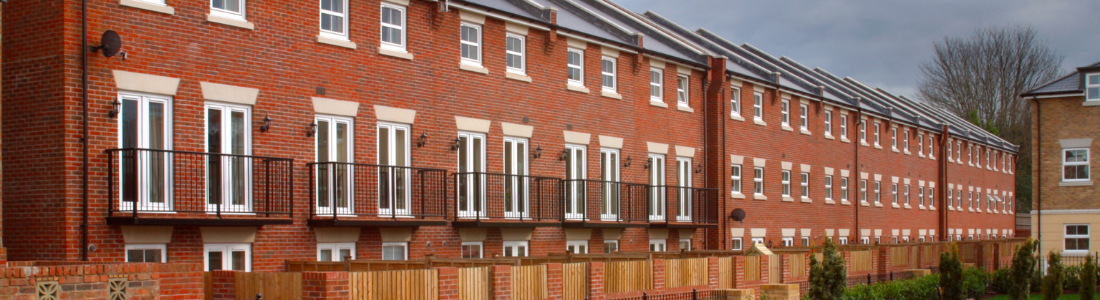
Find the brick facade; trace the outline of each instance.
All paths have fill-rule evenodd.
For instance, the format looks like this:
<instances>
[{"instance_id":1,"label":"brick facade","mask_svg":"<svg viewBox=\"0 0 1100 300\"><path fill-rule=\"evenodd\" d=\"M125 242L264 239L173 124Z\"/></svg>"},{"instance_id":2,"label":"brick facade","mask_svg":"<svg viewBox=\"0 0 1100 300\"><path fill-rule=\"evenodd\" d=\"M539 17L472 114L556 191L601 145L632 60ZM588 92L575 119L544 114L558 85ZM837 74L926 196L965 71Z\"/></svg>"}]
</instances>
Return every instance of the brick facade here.
<instances>
[{"instance_id":1,"label":"brick facade","mask_svg":"<svg viewBox=\"0 0 1100 300\"><path fill-rule=\"evenodd\" d=\"M459 128L455 117L488 120L486 171L502 173L504 122L533 127L528 146L542 149L541 157L529 159L529 175L565 178L565 163L557 159L566 143L565 131L588 133L587 179L600 179L600 148L621 146L621 182L648 183L650 143L666 144L665 185L676 185L676 156L691 156L694 187L718 188L720 203L706 209L718 216L717 226L688 226L687 230L667 229L667 250L674 251L688 232L695 248L729 249L732 229L743 228L746 246L752 229L766 229L765 240L778 246L784 229L796 229L796 242L805 227L816 244L830 230L848 229L852 240L858 240L861 229L881 229L884 240L894 230L909 230L915 240L919 230L933 230L942 238L946 228L989 230L1012 228L1012 214L942 210L946 183L1008 191L1014 190L1012 174L943 162L943 133L922 129L936 137L935 160L917 156L914 126L898 122L911 130L910 155L889 150L891 119L880 120L883 149L858 145L859 111L789 90L724 73L725 58L709 55L693 62L667 53L640 51L632 46L574 32L568 36L554 25L491 13L482 24L484 74L460 69L459 46L461 16L477 3L443 10L439 2L412 0L407 5L407 48L412 60L379 54L379 1L353 2L348 9L350 38L355 50L317 42L317 8L315 4L283 1L248 1L249 30L208 21L208 2L168 0L172 15L119 4L127 1L89 1L89 34L93 44L105 29L122 34L127 58L89 57L90 189L89 260L110 262L126 260L124 228L108 224L108 212L119 198L109 192L111 165L106 150L119 148L119 120L109 115L120 92L117 70L178 79L176 94L170 95L171 150L204 152L206 148L204 82L251 88L259 91L251 110L251 154L294 159L293 215L288 224L258 226L250 246L253 271L282 271L285 260L316 260L318 238L309 220L313 204L307 163L315 161L315 138L306 135L317 113L310 98L317 97L355 102L352 155L357 163L377 163L377 127L379 106L415 110L410 136L413 143L425 135L424 146L411 147L411 166L456 170L456 153L451 147ZM72 45L80 38L80 1L21 2L4 11L3 122L4 191L4 243L12 260L72 260L81 259L81 133L80 49ZM891 208L889 196L882 197L883 207L859 206L858 189L860 172L881 176L885 193L893 176L910 180L914 195L918 181L936 182L935 210L920 209L913 194L910 207ZM448 224L415 227L408 241L408 257L460 257L461 230ZM204 224L168 222L167 262L202 262ZM507 77L503 38L509 27L505 19L529 21L525 43L528 82ZM765 159L765 200L733 198L730 192L731 155L743 156L742 191L752 191L753 158ZM565 250L566 232L561 226L535 226L530 236L530 255L540 256ZM565 88L567 49L584 35L584 93ZM381 259L385 230L363 225L355 242L357 259ZM647 251L653 228L625 227L618 241L620 251ZM601 94L600 56L616 54L618 99ZM848 143L823 137L823 113L833 110L834 135L838 135L840 110L848 110ZM649 68L663 61L663 107L649 101ZM501 253L507 229L487 228L483 242L486 257ZM766 126L754 125L751 118L753 90L762 85ZM792 163L792 202L782 201L779 181L782 162ZM803 164L810 166L810 202L798 199L798 174ZM733 87L740 87L743 122L729 118L728 100ZM688 109L678 109L676 73L688 75ZM789 94L793 132L780 129L779 104ZM603 239L616 229L591 228L589 252L603 251ZM798 105L805 96L810 106L808 136L798 131ZM834 204L826 204L823 185L825 167L834 169ZM850 170L849 206L840 202L839 170ZM728 217L736 207L749 212L745 222L732 222ZM273 120L269 131L258 131L267 116ZM455 209L454 195L448 190L446 207ZM171 216L146 214L144 218L170 220ZM615 145L603 137L622 138L622 145Z\"/></svg>"}]
</instances>

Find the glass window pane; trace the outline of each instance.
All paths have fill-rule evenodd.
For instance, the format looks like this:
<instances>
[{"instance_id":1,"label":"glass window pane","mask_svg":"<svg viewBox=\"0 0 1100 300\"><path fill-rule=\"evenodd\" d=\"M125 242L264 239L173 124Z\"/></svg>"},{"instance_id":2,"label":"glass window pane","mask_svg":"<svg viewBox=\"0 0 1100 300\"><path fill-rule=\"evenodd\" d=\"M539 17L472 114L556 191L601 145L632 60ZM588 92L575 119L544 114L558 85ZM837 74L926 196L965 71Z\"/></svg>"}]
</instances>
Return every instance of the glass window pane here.
<instances>
[{"instance_id":1,"label":"glass window pane","mask_svg":"<svg viewBox=\"0 0 1100 300\"><path fill-rule=\"evenodd\" d=\"M246 259L247 259L245 251L234 251L230 254L232 254L231 263L232 263L231 270L240 271L245 271Z\"/></svg>"},{"instance_id":2,"label":"glass window pane","mask_svg":"<svg viewBox=\"0 0 1100 300\"><path fill-rule=\"evenodd\" d=\"M210 251L207 253L208 257L208 261L209 271L223 270L223 257L222 251Z\"/></svg>"},{"instance_id":3,"label":"glass window pane","mask_svg":"<svg viewBox=\"0 0 1100 300\"><path fill-rule=\"evenodd\" d=\"M333 261L332 256L332 251L328 249L324 249L326 250L321 250L320 253L319 261Z\"/></svg>"}]
</instances>

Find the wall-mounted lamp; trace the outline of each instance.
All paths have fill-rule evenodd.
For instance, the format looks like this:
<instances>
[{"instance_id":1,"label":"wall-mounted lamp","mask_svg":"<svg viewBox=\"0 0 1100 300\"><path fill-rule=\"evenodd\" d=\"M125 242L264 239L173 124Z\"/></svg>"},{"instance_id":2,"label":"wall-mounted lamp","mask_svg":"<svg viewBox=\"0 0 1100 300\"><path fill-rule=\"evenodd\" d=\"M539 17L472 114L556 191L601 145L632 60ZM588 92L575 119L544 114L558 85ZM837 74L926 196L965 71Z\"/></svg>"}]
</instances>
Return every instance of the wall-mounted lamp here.
<instances>
[{"instance_id":1,"label":"wall-mounted lamp","mask_svg":"<svg viewBox=\"0 0 1100 300\"><path fill-rule=\"evenodd\" d=\"M537 159L541 157L541 153L542 151L541 146L538 146L535 150L533 155L532 156L533 159Z\"/></svg>"},{"instance_id":2,"label":"wall-mounted lamp","mask_svg":"<svg viewBox=\"0 0 1100 300\"><path fill-rule=\"evenodd\" d=\"M261 126L260 129L261 132L265 132L269 130L270 128L270 124L272 121L272 119L265 115L264 120L263 118L264 125Z\"/></svg>"},{"instance_id":3,"label":"wall-mounted lamp","mask_svg":"<svg viewBox=\"0 0 1100 300\"><path fill-rule=\"evenodd\" d=\"M569 155L569 149L564 149L559 156L559 161L563 161L567 159Z\"/></svg>"},{"instance_id":4,"label":"wall-mounted lamp","mask_svg":"<svg viewBox=\"0 0 1100 300\"><path fill-rule=\"evenodd\" d=\"M423 133L419 136L419 140L417 142L417 147L423 147L426 143L426 141L427 137L426 132L421 132Z\"/></svg>"},{"instance_id":5,"label":"wall-mounted lamp","mask_svg":"<svg viewBox=\"0 0 1100 300\"><path fill-rule=\"evenodd\" d=\"M459 138L455 138L454 141L453 145L451 146L451 150L453 151L457 151L461 145L461 141L463 141Z\"/></svg>"},{"instance_id":6,"label":"wall-mounted lamp","mask_svg":"<svg viewBox=\"0 0 1100 300\"><path fill-rule=\"evenodd\" d=\"M703 167L701 163L699 164L698 164L694 172L697 174L702 172L703 171Z\"/></svg>"},{"instance_id":7,"label":"wall-mounted lamp","mask_svg":"<svg viewBox=\"0 0 1100 300\"><path fill-rule=\"evenodd\" d=\"M647 160L646 165L645 164L644 169L650 169L652 166L653 160Z\"/></svg>"},{"instance_id":8,"label":"wall-mounted lamp","mask_svg":"<svg viewBox=\"0 0 1100 300\"><path fill-rule=\"evenodd\" d=\"M629 157L625 160L624 167L629 167L632 163L632 159L633 158Z\"/></svg>"},{"instance_id":9,"label":"wall-mounted lamp","mask_svg":"<svg viewBox=\"0 0 1100 300\"><path fill-rule=\"evenodd\" d=\"M316 134L317 130L317 125L316 121L314 121L309 124L310 129L306 132L307 137L312 137Z\"/></svg>"},{"instance_id":10,"label":"wall-mounted lamp","mask_svg":"<svg viewBox=\"0 0 1100 300\"><path fill-rule=\"evenodd\" d=\"M120 111L121 102L116 98L112 104L113 107L111 111L108 113L110 118L115 118L119 115Z\"/></svg>"}]
</instances>

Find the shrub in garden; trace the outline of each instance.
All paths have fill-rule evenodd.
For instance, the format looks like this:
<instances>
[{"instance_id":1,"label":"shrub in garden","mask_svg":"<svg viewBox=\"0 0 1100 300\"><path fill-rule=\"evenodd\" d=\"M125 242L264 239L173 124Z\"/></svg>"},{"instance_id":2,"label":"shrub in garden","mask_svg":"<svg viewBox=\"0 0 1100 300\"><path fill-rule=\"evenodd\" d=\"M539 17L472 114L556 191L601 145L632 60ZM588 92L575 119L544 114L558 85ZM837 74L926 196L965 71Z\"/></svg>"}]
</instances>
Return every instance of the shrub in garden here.
<instances>
[{"instance_id":1,"label":"shrub in garden","mask_svg":"<svg viewBox=\"0 0 1100 300\"><path fill-rule=\"evenodd\" d=\"M941 253L939 268L940 275L939 280L939 286L942 292L942 299L947 300L964 300L965 296L963 286L962 270L961 263L958 256L958 250L956 245L952 243L952 251L945 253Z\"/></svg>"},{"instance_id":2,"label":"shrub in garden","mask_svg":"<svg viewBox=\"0 0 1100 300\"><path fill-rule=\"evenodd\" d=\"M1057 300L1062 295L1065 278L1065 269L1061 262L1061 254L1052 251L1049 255L1049 265L1047 268L1047 274L1044 276L1042 284L1042 300Z\"/></svg>"},{"instance_id":3,"label":"shrub in garden","mask_svg":"<svg viewBox=\"0 0 1100 300\"><path fill-rule=\"evenodd\" d=\"M1063 290L1068 291L1078 291L1081 287L1081 280L1080 276L1082 271L1082 266L1067 266L1064 273L1065 278L1063 286Z\"/></svg>"},{"instance_id":4,"label":"shrub in garden","mask_svg":"<svg viewBox=\"0 0 1100 300\"><path fill-rule=\"evenodd\" d=\"M1010 273L1010 283L1008 293L1010 300L1028 300L1030 292L1039 287L1038 272L1035 271L1036 259L1033 253L1035 249L1036 245L1035 241L1029 239L1015 251Z\"/></svg>"},{"instance_id":5,"label":"shrub in garden","mask_svg":"<svg viewBox=\"0 0 1100 300\"><path fill-rule=\"evenodd\" d=\"M819 300L842 300L844 296L844 292L847 285L847 275L843 259L837 251L835 246L830 239L826 239L823 251L823 261L819 263L814 255L811 255L811 267L809 279L811 285L807 295L810 299Z\"/></svg>"},{"instance_id":6,"label":"shrub in garden","mask_svg":"<svg viewBox=\"0 0 1100 300\"><path fill-rule=\"evenodd\" d=\"M1086 258L1086 263L1081 269L1080 276L1081 286L1079 290L1079 300L1095 300L1095 293L1097 282L1097 272L1096 263L1091 255Z\"/></svg>"},{"instance_id":7,"label":"shrub in garden","mask_svg":"<svg viewBox=\"0 0 1100 300\"><path fill-rule=\"evenodd\" d=\"M899 300L920 300L939 299L937 288L940 279L938 274L913 279L889 281L868 285L857 285L845 291L844 295L844 299L849 300L878 300L882 299ZM817 299L808 297L805 299L811 299L815 300Z\"/></svg>"},{"instance_id":8,"label":"shrub in garden","mask_svg":"<svg viewBox=\"0 0 1100 300\"><path fill-rule=\"evenodd\" d=\"M989 282L990 274L982 269L975 267L967 268L963 273L963 290L967 298L977 298L984 294L985 294L988 283Z\"/></svg>"},{"instance_id":9,"label":"shrub in garden","mask_svg":"<svg viewBox=\"0 0 1100 300\"><path fill-rule=\"evenodd\" d=\"M1011 276L1011 269L999 269L994 271L991 275L989 283L989 287L993 292L1001 294L1005 294L1009 293L1009 290L1012 285Z\"/></svg>"}]
</instances>

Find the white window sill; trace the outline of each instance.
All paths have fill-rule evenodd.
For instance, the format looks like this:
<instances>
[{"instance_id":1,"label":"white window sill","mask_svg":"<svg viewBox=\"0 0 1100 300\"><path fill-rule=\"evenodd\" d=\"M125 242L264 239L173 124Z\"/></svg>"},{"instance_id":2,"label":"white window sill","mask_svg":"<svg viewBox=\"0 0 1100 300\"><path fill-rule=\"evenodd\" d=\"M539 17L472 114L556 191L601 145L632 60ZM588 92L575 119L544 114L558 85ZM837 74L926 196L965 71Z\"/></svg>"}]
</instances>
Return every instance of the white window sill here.
<instances>
[{"instance_id":1,"label":"white window sill","mask_svg":"<svg viewBox=\"0 0 1100 300\"><path fill-rule=\"evenodd\" d=\"M861 140L860 145L865 147L869 147L870 145L864 141L862 141Z\"/></svg>"},{"instance_id":2,"label":"white window sill","mask_svg":"<svg viewBox=\"0 0 1100 300\"><path fill-rule=\"evenodd\" d=\"M846 200L842 200L841 203L841 205L851 205L851 202Z\"/></svg>"},{"instance_id":3,"label":"white window sill","mask_svg":"<svg viewBox=\"0 0 1100 300\"><path fill-rule=\"evenodd\" d=\"M828 139L832 140L836 138L835 137L828 133L827 133L823 136L827 139Z\"/></svg>"},{"instance_id":4,"label":"white window sill","mask_svg":"<svg viewBox=\"0 0 1100 300\"><path fill-rule=\"evenodd\" d=\"M787 131L792 131L793 133L793 128L786 124L782 124L781 127L782 130Z\"/></svg>"},{"instance_id":5,"label":"white window sill","mask_svg":"<svg viewBox=\"0 0 1100 300\"><path fill-rule=\"evenodd\" d=\"M870 205L866 202L862 202L861 201L860 206L865 207L869 207Z\"/></svg>"},{"instance_id":6,"label":"white window sill","mask_svg":"<svg viewBox=\"0 0 1100 300\"><path fill-rule=\"evenodd\" d=\"M902 207L898 204L895 203L891 205L891 207L897 209L901 208Z\"/></svg>"},{"instance_id":7,"label":"white window sill","mask_svg":"<svg viewBox=\"0 0 1100 300\"><path fill-rule=\"evenodd\" d=\"M935 157L931 155L928 155L927 158L930 159L935 160Z\"/></svg>"},{"instance_id":8,"label":"white window sill","mask_svg":"<svg viewBox=\"0 0 1100 300\"><path fill-rule=\"evenodd\" d=\"M926 207L923 205L919 205L918 208L920 210L926 210Z\"/></svg>"},{"instance_id":9,"label":"white window sill","mask_svg":"<svg viewBox=\"0 0 1100 300\"><path fill-rule=\"evenodd\" d=\"M767 199L766 195L760 194L754 194L754 198L752 199L759 200L767 200Z\"/></svg>"},{"instance_id":10,"label":"white window sill","mask_svg":"<svg viewBox=\"0 0 1100 300\"><path fill-rule=\"evenodd\" d=\"M664 108L668 108L668 105L662 101L658 99L650 99L649 103L650 105Z\"/></svg>"},{"instance_id":11,"label":"white window sill","mask_svg":"<svg viewBox=\"0 0 1100 300\"><path fill-rule=\"evenodd\" d=\"M907 155L911 155L912 153L908 150L903 150L903 153Z\"/></svg>"},{"instance_id":12,"label":"white window sill","mask_svg":"<svg viewBox=\"0 0 1100 300\"><path fill-rule=\"evenodd\" d=\"M928 209L932 211L936 210L937 209L933 206L929 206Z\"/></svg>"},{"instance_id":13,"label":"white window sill","mask_svg":"<svg viewBox=\"0 0 1100 300\"><path fill-rule=\"evenodd\" d=\"M1082 106L1100 106L1100 101L1093 100L1091 101L1084 101L1082 104Z\"/></svg>"},{"instance_id":14,"label":"white window sill","mask_svg":"<svg viewBox=\"0 0 1100 300\"><path fill-rule=\"evenodd\" d=\"M903 207L906 209L912 209L912 208L909 204L905 204Z\"/></svg>"},{"instance_id":15,"label":"white window sill","mask_svg":"<svg viewBox=\"0 0 1100 300\"><path fill-rule=\"evenodd\" d=\"M210 14L207 14L207 21L212 23L216 23L231 26L246 29L252 30L256 29L253 23L243 20L234 19L218 16Z\"/></svg>"},{"instance_id":16,"label":"white window sill","mask_svg":"<svg viewBox=\"0 0 1100 300\"><path fill-rule=\"evenodd\" d=\"M783 202L794 202L794 199L791 197L787 196L783 196L782 199Z\"/></svg>"},{"instance_id":17,"label":"white window sill","mask_svg":"<svg viewBox=\"0 0 1100 300\"><path fill-rule=\"evenodd\" d=\"M744 199L745 197L745 195L741 193L737 192L731 192L731 198L738 199Z\"/></svg>"},{"instance_id":18,"label":"white window sill","mask_svg":"<svg viewBox=\"0 0 1100 300\"><path fill-rule=\"evenodd\" d=\"M884 206L880 203L875 203L874 205L875 207L879 207L880 208Z\"/></svg>"},{"instance_id":19,"label":"white window sill","mask_svg":"<svg viewBox=\"0 0 1100 300\"><path fill-rule=\"evenodd\" d=\"M836 201L830 199L826 199L825 198L824 203L829 205L836 204Z\"/></svg>"},{"instance_id":20,"label":"white window sill","mask_svg":"<svg viewBox=\"0 0 1100 300\"><path fill-rule=\"evenodd\" d=\"M892 148L891 151L896 153L900 153L900 151L896 148Z\"/></svg>"},{"instance_id":21,"label":"white window sill","mask_svg":"<svg viewBox=\"0 0 1100 300\"><path fill-rule=\"evenodd\" d=\"M463 70L478 73L484 74L488 74L488 70L482 66L478 65L474 65L470 63L468 63L462 62L464 63L460 63L460 69Z\"/></svg>"},{"instance_id":22,"label":"white window sill","mask_svg":"<svg viewBox=\"0 0 1100 300\"><path fill-rule=\"evenodd\" d=\"M317 42L323 44L324 44L346 48L353 49L357 48L356 44L346 39L340 39L331 37L327 37L323 35L317 35Z\"/></svg>"},{"instance_id":23,"label":"white window sill","mask_svg":"<svg viewBox=\"0 0 1100 300\"><path fill-rule=\"evenodd\" d=\"M523 74L520 74L512 72L505 72L505 76L508 80L509 79L526 82L529 83L533 81L530 77Z\"/></svg>"},{"instance_id":24,"label":"white window sill","mask_svg":"<svg viewBox=\"0 0 1100 300\"><path fill-rule=\"evenodd\" d=\"M950 211L954 211L956 209L953 207L948 207L949 212Z\"/></svg>"},{"instance_id":25,"label":"white window sill","mask_svg":"<svg viewBox=\"0 0 1100 300\"><path fill-rule=\"evenodd\" d=\"M138 0L120 0L120 5L123 6L141 9L170 15L174 15L174 8L170 6L150 3Z\"/></svg>"},{"instance_id":26,"label":"white window sill","mask_svg":"<svg viewBox=\"0 0 1100 300\"><path fill-rule=\"evenodd\" d=\"M949 158L946 160L950 163L954 163L955 161L953 159Z\"/></svg>"},{"instance_id":27,"label":"white window sill","mask_svg":"<svg viewBox=\"0 0 1100 300\"><path fill-rule=\"evenodd\" d=\"M918 153L918 157L923 158L925 158L925 155L922 153Z\"/></svg>"},{"instance_id":28,"label":"white window sill","mask_svg":"<svg viewBox=\"0 0 1100 300\"><path fill-rule=\"evenodd\" d=\"M757 125L763 126L767 126L766 122L765 122L760 119L758 119L754 118L753 123Z\"/></svg>"},{"instance_id":29,"label":"white window sill","mask_svg":"<svg viewBox=\"0 0 1100 300\"><path fill-rule=\"evenodd\" d=\"M801 197L801 202L804 203L812 203L812 199L811 198L807 198L803 197L802 199Z\"/></svg>"},{"instance_id":30,"label":"white window sill","mask_svg":"<svg viewBox=\"0 0 1100 300\"><path fill-rule=\"evenodd\" d=\"M1094 184L1090 181L1062 181L1064 182L1059 182L1059 186L1067 187L1070 186L1091 186Z\"/></svg>"},{"instance_id":31,"label":"white window sill","mask_svg":"<svg viewBox=\"0 0 1100 300\"><path fill-rule=\"evenodd\" d=\"M884 149L880 146L882 145L876 144L875 143L874 148L882 150L880 149Z\"/></svg>"},{"instance_id":32,"label":"white window sill","mask_svg":"<svg viewBox=\"0 0 1100 300\"><path fill-rule=\"evenodd\" d=\"M850 143L852 142L848 139L844 137L840 137L842 138L840 140L845 143Z\"/></svg>"},{"instance_id":33,"label":"white window sill","mask_svg":"<svg viewBox=\"0 0 1100 300\"><path fill-rule=\"evenodd\" d=\"M800 133L806 135L811 135L813 134L809 131L805 129L800 129Z\"/></svg>"},{"instance_id":34,"label":"white window sill","mask_svg":"<svg viewBox=\"0 0 1100 300\"><path fill-rule=\"evenodd\" d=\"M695 110L690 107L689 107L681 105L677 105L677 110L687 112L693 113L694 111Z\"/></svg>"},{"instance_id":35,"label":"white window sill","mask_svg":"<svg viewBox=\"0 0 1100 300\"><path fill-rule=\"evenodd\" d=\"M741 121L745 121L745 119L739 115L732 115L729 117L733 120Z\"/></svg>"},{"instance_id":36,"label":"white window sill","mask_svg":"<svg viewBox=\"0 0 1100 300\"><path fill-rule=\"evenodd\" d=\"M383 47L379 47L378 52L379 54L393 57L405 59L410 60L414 60L414 56L406 51L390 49Z\"/></svg>"},{"instance_id":37,"label":"white window sill","mask_svg":"<svg viewBox=\"0 0 1100 300\"><path fill-rule=\"evenodd\" d=\"M970 212L974 212L973 208L968 208L969 213Z\"/></svg>"},{"instance_id":38,"label":"white window sill","mask_svg":"<svg viewBox=\"0 0 1100 300\"><path fill-rule=\"evenodd\" d=\"M566 89L570 91L572 91L584 93L590 93L590 90L584 86L573 83L567 83Z\"/></svg>"}]
</instances>

